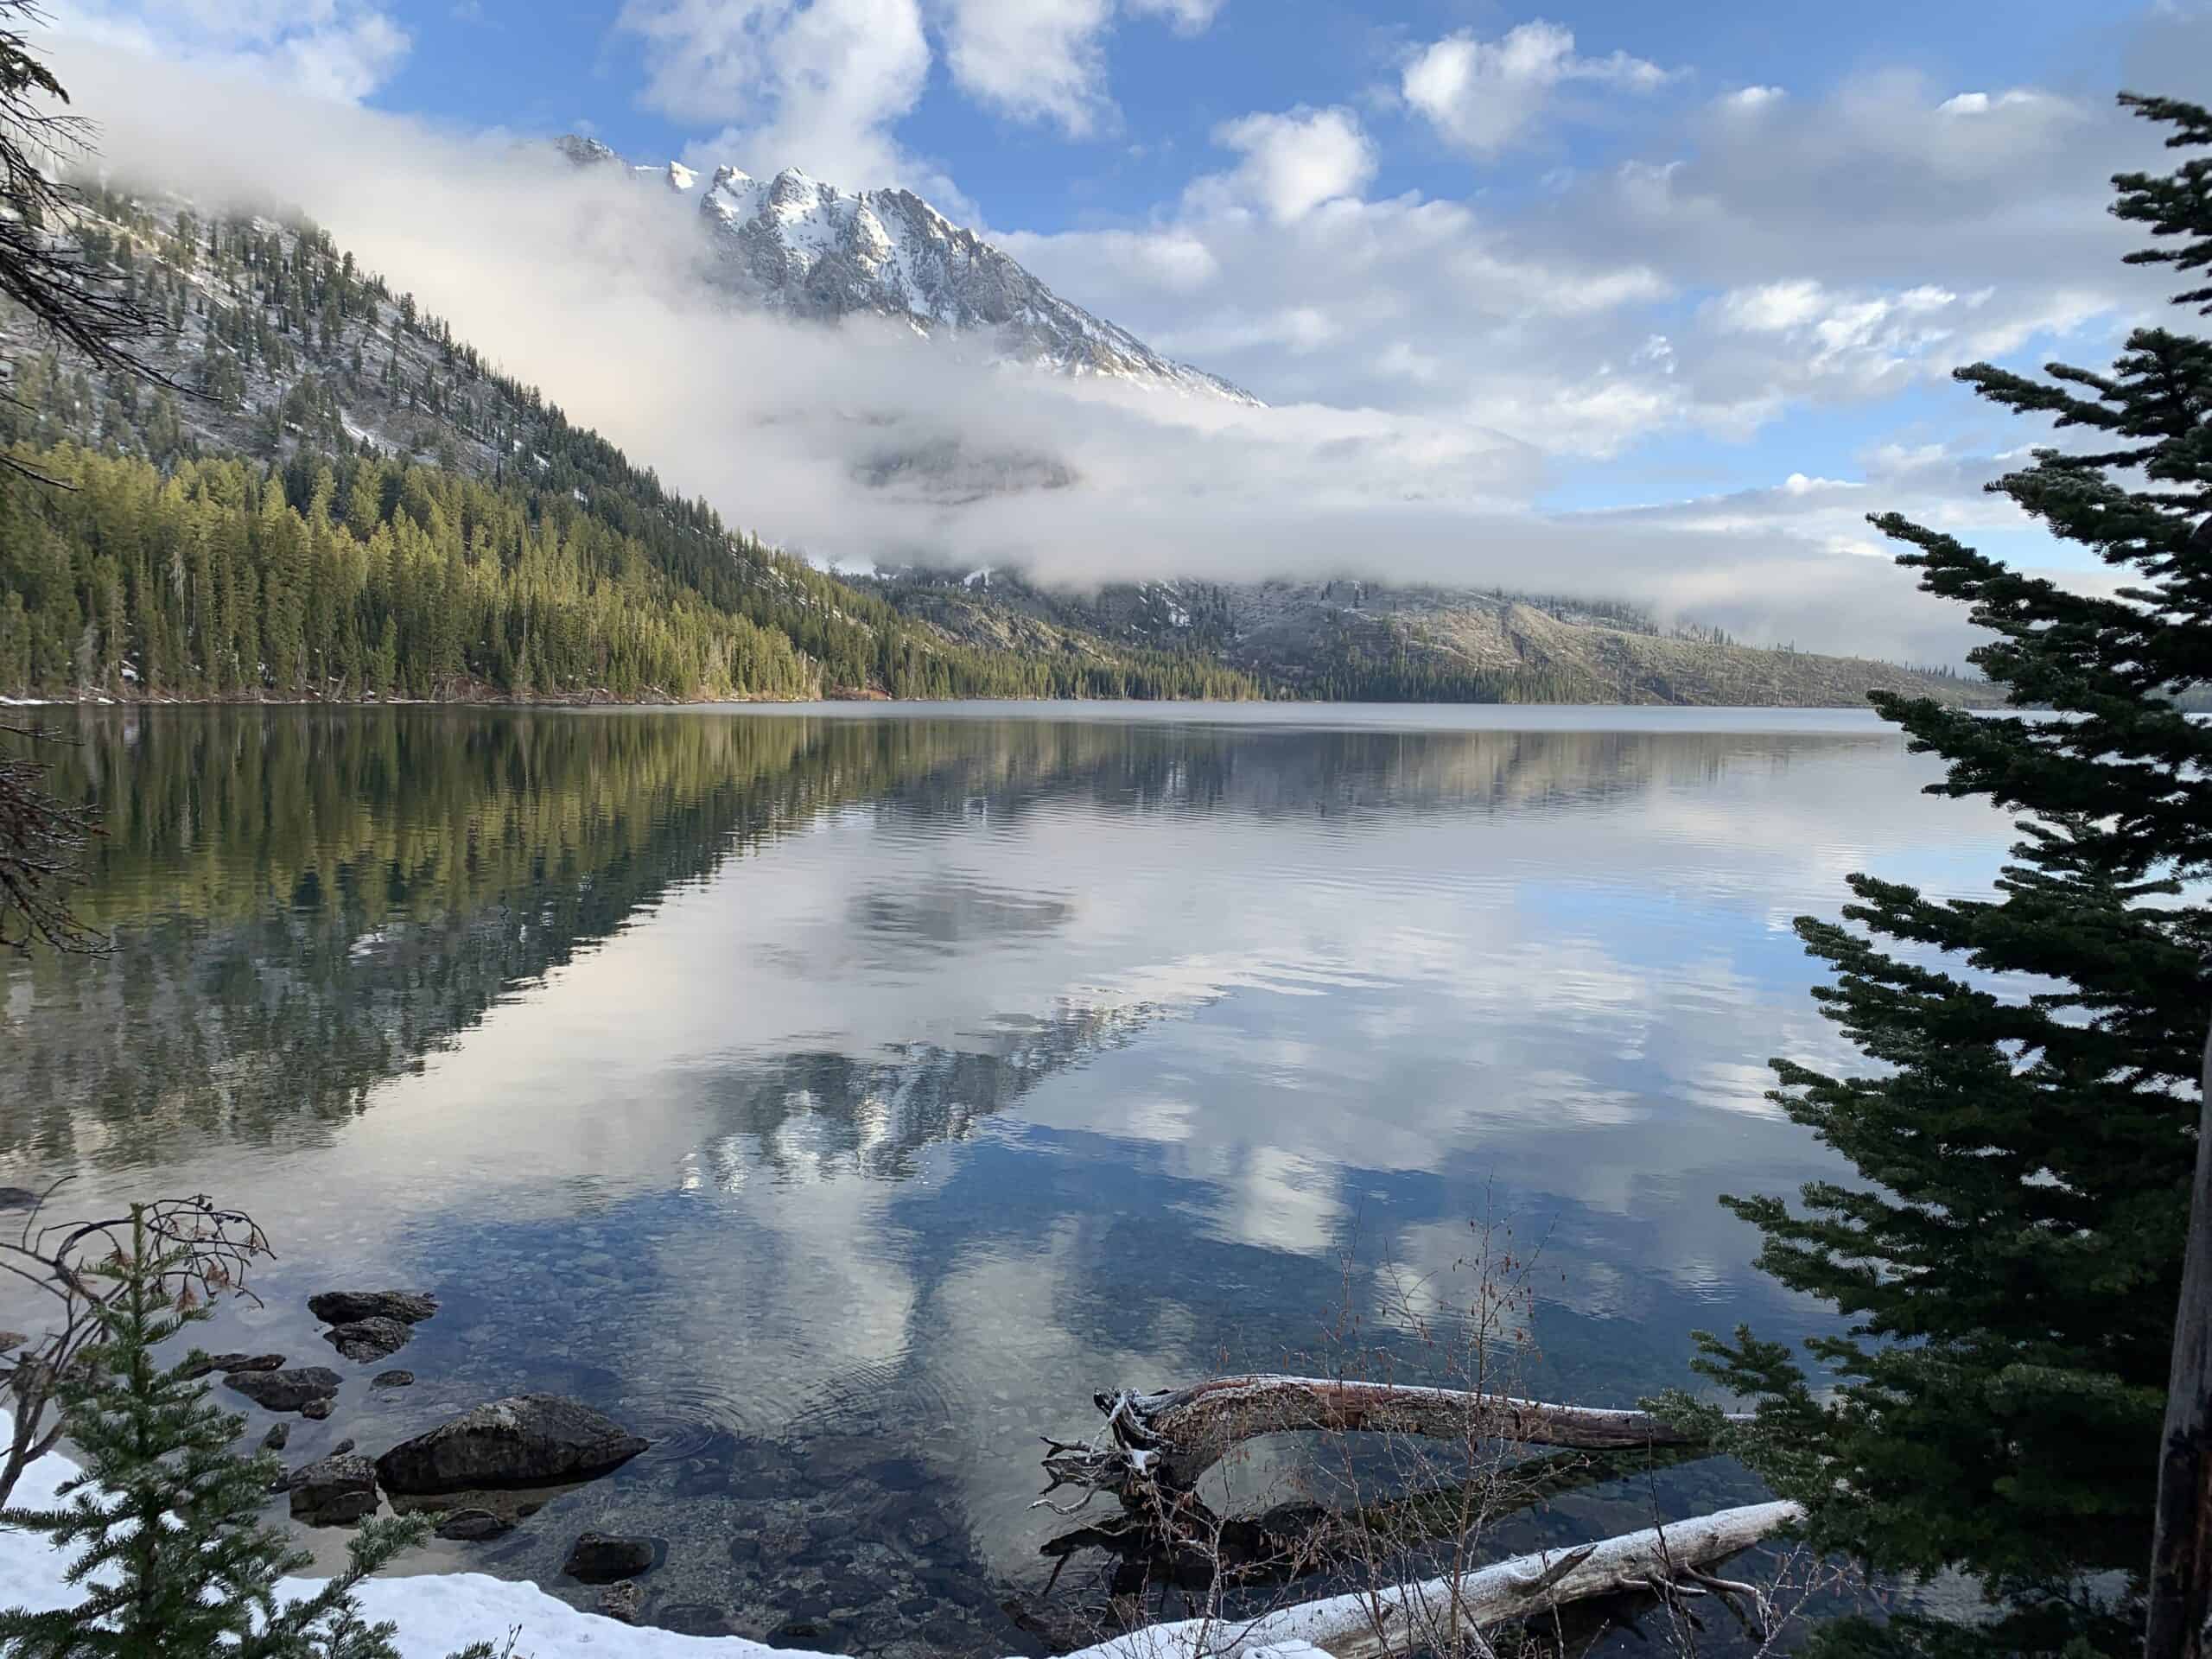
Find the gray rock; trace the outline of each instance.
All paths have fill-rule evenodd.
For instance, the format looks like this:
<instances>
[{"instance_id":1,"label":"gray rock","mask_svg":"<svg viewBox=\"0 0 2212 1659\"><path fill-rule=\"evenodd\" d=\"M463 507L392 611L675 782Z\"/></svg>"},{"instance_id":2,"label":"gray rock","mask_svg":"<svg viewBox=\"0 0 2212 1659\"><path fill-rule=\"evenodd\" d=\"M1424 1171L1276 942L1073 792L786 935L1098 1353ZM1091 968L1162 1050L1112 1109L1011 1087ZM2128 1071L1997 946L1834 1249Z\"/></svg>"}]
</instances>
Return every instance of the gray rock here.
<instances>
[{"instance_id":1,"label":"gray rock","mask_svg":"<svg viewBox=\"0 0 2212 1659\"><path fill-rule=\"evenodd\" d=\"M639 1576L651 1570L656 1556L658 1540L613 1535L587 1530L573 1542L563 1570L569 1576L586 1584L607 1584Z\"/></svg>"},{"instance_id":2,"label":"gray rock","mask_svg":"<svg viewBox=\"0 0 2212 1659\"><path fill-rule=\"evenodd\" d=\"M373 1319L387 1319L410 1325L432 1318L439 1308L436 1296L427 1293L397 1290L376 1291L335 1291L324 1293L310 1298L308 1306L316 1318L330 1325L345 1325Z\"/></svg>"},{"instance_id":3,"label":"gray rock","mask_svg":"<svg viewBox=\"0 0 2212 1659\"><path fill-rule=\"evenodd\" d=\"M260 1442L263 1450L273 1452L282 1451L289 1442L289 1423L279 1421L271 1427Z\"/></svg>"},{"instance_id":4,"label":"gray rock","mask_svg":"<svg viewBox=\"0 0 2212 1659\"><path fill-rule=\"evenodd\" d=\"M303 1410L308 1405L334 1396L342 1380L335 1371L321 1366L264 1371L233 1372L226 1376L226 1385L271 1411Z\"/></svg>"},{"instance_id":5,"label":"gray rock","mask_svg":"<svg viewBox=\"0 0 2212 1659\"><path fill-rule=\"evenodd\" d=\"M387 1357L411 1340L411 1326L404 1321L384 1316L373 1316L338 1325L323 1334L346 1359L366 1363Z\"/></svg>"},{"instance_id":6,"label":"gray rock","mask_svg":"<svg viewBox=\"0 0 2212 1659\"><path fill-rule=\"evenodd\" d=\"M306 1402L300 1408L302 1416L311 1420L319 1421L327 1420L332 1414L334 1401L329 1395Z\"/></svg>"},{"instance_id":7,"label":"gray rock","mask_svg":"<svg viewBox=\"0 0 2212 1659\"><path fill-rule=\"evenodd\" d=\"M596 1599L594 1611L602 1616L615 1619L626 1624L635 1624L639 1619L642 1598L640 1587L632 1581L624 1580L607 1586Z\"/></svg>"},{"instance_id":8,"label":"gray rock","mask_svg":"<svg viewBox=\"0 0 2212 1659\"><path fill-rule=\"evenodd\" d=\"M416 1379L413 1372L401 1369L393 1369L378 1373L371 1378L372 1386L385 1388L402 1388L412 1386Z\"/></svg>"},{"instance_id":9,"label":"gray rock","mask_svg":"<svg viewBox=\"0 0 2212 1659\"><path fill-rule=\"evenodd\" d=\"M515 1522L492 1510L480 1508L465 1508L448 1512L438 1520L435 1530L439 1537L451 1540L474 1541L501 1535L512 1529Z\"/></svg>"},{"instance_id":10,"label":"gray rock","mask_svg":"<svg viewBox=\"0 0 2212 1659\"><path fill-rule=\"evenodd\" d=\"M390 1449L377 1462L385 1488L396 1493L426 1494L467 1489L525 1486L591 1478L611 1471L646 1448L649 1443L581 1402L553 1395L534 1394L499 1400L474 1408L429 1432Z\"/></svg>"},{"instance_id":11,"label":"gray rock","mask_svg":"<svg viewBox=\"0 0 2212 1659\"><path fill-rule=\"evenodd\" d=\"M296 1471L289 1483L291 1515L313 1525L351 1524L374 1513L378 1504L375 1466L367 1457L349 1452L327 1456Z\"/></svg>"}]
</instances>

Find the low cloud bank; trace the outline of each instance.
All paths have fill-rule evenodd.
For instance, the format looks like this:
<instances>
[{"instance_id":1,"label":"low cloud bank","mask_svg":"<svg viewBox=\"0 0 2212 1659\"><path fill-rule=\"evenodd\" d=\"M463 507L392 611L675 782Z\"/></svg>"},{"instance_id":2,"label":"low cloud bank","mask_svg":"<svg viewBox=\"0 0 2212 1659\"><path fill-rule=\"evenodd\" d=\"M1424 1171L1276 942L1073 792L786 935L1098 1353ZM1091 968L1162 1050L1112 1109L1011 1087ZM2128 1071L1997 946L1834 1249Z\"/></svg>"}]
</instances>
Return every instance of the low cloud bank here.
<instances>
[{"instance_id":1,"label":"low cloud bank","mask_svg":"<svg viewBox=\"0 0 2212 1659\"><path fill-rule=\"evenodd\" d=\"M1337 575L1624 597L1766 642L1925 661L1957 661L1969 638L1957 607L1928 600L1885 558L1837 549L1834 535L1794 533L1786 514L1714 523L1671 508L1646 514L1546 516L1530 505L1552 481L1541 453L1503 432L1432 416L1310 404L1262 409L1007 367L872 319L824 328L735 310L699 280L709 251L687 200L602 170L582 171L509 133L466 133L197 73L103 46L61 40L54 56L79 109L99 124L101 162L119 181L178 189L207 207L299 207L499 364L731 520L817 559L842 564L1020 564L1065 584L1175 575L1224 580Z\"/></svg>"}]
</instances>

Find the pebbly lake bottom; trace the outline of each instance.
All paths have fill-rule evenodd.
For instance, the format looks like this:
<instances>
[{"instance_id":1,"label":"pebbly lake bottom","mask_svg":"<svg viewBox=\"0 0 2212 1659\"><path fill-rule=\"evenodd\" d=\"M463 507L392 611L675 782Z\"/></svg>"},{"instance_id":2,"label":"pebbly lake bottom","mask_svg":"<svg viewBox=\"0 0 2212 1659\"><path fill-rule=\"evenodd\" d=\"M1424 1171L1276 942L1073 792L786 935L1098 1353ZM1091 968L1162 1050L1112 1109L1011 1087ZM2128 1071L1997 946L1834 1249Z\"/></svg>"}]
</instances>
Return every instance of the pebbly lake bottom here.
<instances>
[{"instance_id":1,"label":"pebbly lake bottom","mask_svg":"<svg viewBox=\"0 0 2212 1659\"><path fill-rule=\"evenodd\" d=\"M117 939L103 959L36 958L10 969L0 1034L0 1180L34 1187L66 1174L71 1207L201 1190L255 1213L281 1255L201 1340L335 1366L346 1378L331 1419L293 1425L290 1463L350 1437L372 1452L482 1401L532 1389L575 1395L653 1441L615 1475L557 1495L503 1537L431 1546L409 1571L495 1573L589 1606L561 1564L586 1529L658 1539L640 1611L650 1624L852 1653L1041 1651L1128 1611L1101 1552L1045 1553L1077 1523L1038 1509L1039 1437L1090 1433L1094 1392L1258 1368L1450 1380L1449 1311L1472 1299L1481 1241L1507 1239L1522 1268L1531 1348L1513 1361L1528 1392L1611 1405L1684 1382L1692 1328L1798 1338L1828 1326L1750 1267L1755 1239L1714 1202L1721 1192L1787 1192L1836 1167L1765 1098L1767 1055L1849 1063L1815 1009L1790 917L1834 912L1853 868L1962 893L1986 885L2008 831L1979 807L1921 796L1931 771L1869 716L1754 711L1086 709L715 711L153 709L86 715L63 772L107 817L86 913ZM1596 1536L1757 1496L1744 1471L1715 1460L1624 1475L1499 1524L1496 1553ZM339 1360L305 1309L315 1291L374 1284L434 1290L443 1304L401 1352L372 1365ZM1245 1507L1301 1490L1332 1452L1272 1442L1221 1476Z\"/></svg>"}]
</instances>

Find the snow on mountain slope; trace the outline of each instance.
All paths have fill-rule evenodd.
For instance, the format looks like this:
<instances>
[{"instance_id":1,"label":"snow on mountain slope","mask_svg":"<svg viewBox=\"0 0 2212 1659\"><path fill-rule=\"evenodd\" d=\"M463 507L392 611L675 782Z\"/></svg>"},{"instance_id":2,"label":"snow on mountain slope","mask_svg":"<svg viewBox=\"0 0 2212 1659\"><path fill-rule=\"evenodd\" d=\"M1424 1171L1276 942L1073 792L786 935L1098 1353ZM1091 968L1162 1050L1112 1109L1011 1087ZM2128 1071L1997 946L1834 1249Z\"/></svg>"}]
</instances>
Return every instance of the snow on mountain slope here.
<instances>
[{"instance_id":1,"label":"snow on mountain slope","mask_svg":"<svg viewBox=\"0 0 2212 1659\"><path fill-rule=\"evenodd\" d=\"M718 251L717 274L726 285L753 304L807 320L830 321L863 312L906 321L921 334L986 340L995 356L1076 375L1097 375L1160 389L1255 404L1259 400L1229 382L1160 354L1132 334L1061 298L1005 253L950 220L912 192L893 189L848 193L791 168L766 181L725 165L700 189L695 172L679 164L632 166L600 142L571 135L558 141L561 150L577 166L614 165L698 201L697 210Z\"/></svg>"}]
</instances>

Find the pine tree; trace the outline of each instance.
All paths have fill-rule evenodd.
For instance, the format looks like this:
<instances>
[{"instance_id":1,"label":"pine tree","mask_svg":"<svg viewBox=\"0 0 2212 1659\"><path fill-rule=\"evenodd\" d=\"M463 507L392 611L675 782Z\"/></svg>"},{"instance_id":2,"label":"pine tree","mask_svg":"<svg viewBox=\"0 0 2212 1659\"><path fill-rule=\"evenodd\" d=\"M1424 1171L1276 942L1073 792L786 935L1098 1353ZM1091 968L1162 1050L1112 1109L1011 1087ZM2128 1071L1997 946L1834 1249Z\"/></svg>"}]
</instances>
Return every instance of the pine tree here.
<instances>
[{"instance_id":1,"label":"pine tree","mask_svg":"<svg viewBox=\"0 0 2212 1659\"><path fill-rule=\"evenodd\" d=\"M0 1525L43 1533L59 1554L75 1556L67 1581L86 1593L75 1606L50 1611L0 1611L0 1651L32 1659L112 1655L124 1659L397 1659L390 1626L366 1624L353 1600L358 1584L425 1534L419 1520L370 1520L354 1537L348 1567L311 1597L280 1603L277 1581L313 1560L257 1518L279 1466L273 1457L241 1458L232 1450L244 1421L208 1402L204 1354L163 1368L151 1351L208 1314L206 1306L168 1289L182 1258L159 1253L141 1211L133 1209L130 1248L96 1269L116 1287L101 1311L101 1337L59 1389L84 1471L61 1489L55 1510L0 1511ZM481 1659L492 1650L480 1646L462 1659Z\"/></svg>"},{"instance_id":2,"label":"pine tree","mask_svg":"<svg viewBox=\"0 0 2212 1659\"><path fill-rule=\"evenodd\" d=\"M1875 518L1931 593L1964 601L1994 637L1973 658L2021 707L2050 707L2063 718L1980 718L1928 702L1877 696L1879 711L1949 767L1934 792L1986 799L2016 813L2022 836L1990 899L1939 901L1904 885L1858 874L1843 923L1803 918L1797 931L1837 978L1815 995L1881 1071L1840 1078L1781 1060L1777 1102L1854 1163L1862 1182L1808 1185L1796 1209L1774 1197L1723 1200L1764 1231L1763 1268L1849 1316L1849 1335L1810 1344L1838 1385L1820 1395L1789 1351L1739 1329L1732 1343L1702 1337L1700 1368L1758 1402L1758 1423L1741 1447L1776 1484L1809 1504L1814 1540L1891 1571L1956 1567L1980 1576L2003 1613L1975 1634L1912 1619L1830 1632L1839 1651L2123 1652L2134 1645L2131 1605L2083 1596L2084 1573L2118 1572L2139 1586L2147 1558L2157 1454L2195 1155L2199 1060L2212 994L2212 914L2200 883L2212 870L2212 731L2171 701L2212 678L2212 345L2164 328L2140 328L2107 374L2053 365L2042 380L1978 364L1957 374L1996 404L2093 435L2070 454L2050 448L1993 485L2056 535L2131 573L2133 585L2103 598L2030 576L1895 514ZM2129 260L2196 271L2212 261L2212 162L2193 158L2171 176L2118 175L2116 212L2163 240ZM2212 114L2194 105L2125 96L2123 105L2174 129L2170 146L2212 145ZM2212 288L2195 288L2176 302L2212 311Z\"/></svg>"}]
</instances>

